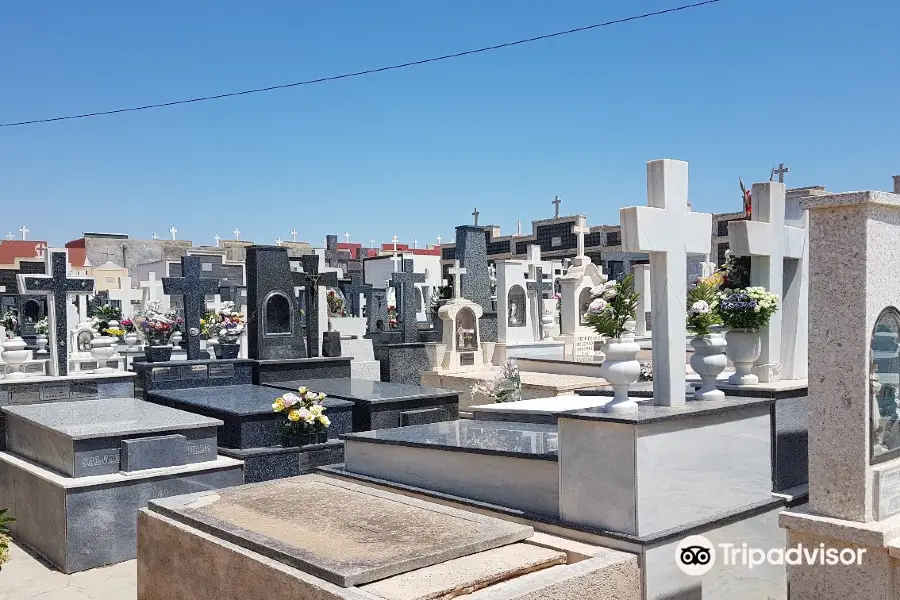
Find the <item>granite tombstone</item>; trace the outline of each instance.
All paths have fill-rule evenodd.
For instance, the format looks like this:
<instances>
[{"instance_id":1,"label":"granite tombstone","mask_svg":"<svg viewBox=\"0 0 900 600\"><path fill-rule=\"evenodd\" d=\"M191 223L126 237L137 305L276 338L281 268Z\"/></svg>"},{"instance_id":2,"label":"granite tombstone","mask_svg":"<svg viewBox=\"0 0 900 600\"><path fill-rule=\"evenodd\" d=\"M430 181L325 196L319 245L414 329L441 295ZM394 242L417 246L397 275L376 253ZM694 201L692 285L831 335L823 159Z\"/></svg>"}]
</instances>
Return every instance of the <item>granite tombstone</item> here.
<instances>
[{"instance_id":1,"label":"granite tombstone","mask_svg":"<svg viewBox=\"0 0 900 600\"><path fill-rule=\"evenodd\" d=\"M162 280L164 292L169 295L180 295L183 299L185 328L187 335L187 342L186 347L188 360L197 360L208 356L201 356L200 341L200 321L204 312L206 295L219 293L219 280L201 277L202 269L202 259L198 256L186 256L181 258L182 277L164 277Z\"/></svg>"}]
</instances>

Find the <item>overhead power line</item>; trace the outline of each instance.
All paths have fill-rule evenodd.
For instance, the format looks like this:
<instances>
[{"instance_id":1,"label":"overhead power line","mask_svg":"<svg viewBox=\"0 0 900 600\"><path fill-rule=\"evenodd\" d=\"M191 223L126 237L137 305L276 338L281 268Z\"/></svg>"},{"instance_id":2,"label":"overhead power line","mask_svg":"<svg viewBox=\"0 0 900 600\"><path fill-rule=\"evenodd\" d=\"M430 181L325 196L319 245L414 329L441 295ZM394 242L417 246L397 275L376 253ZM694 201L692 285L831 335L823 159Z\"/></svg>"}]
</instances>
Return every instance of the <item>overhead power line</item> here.
<instances>
[{"instance_id":1,"label":"overhead power line","mask_svg":"<svg viewBox=\"0 0 900 600\"><path fill-rule=\"evenodd\" d=\"M220 94L119 109L14 122L0 123L0 127L12 127L79 119L155 109L260 93L351 78L432 63L501 49L582 32L692 9L720 2L722 0L706 0L699 2L637 15L543 35L455 53L371 69L314 79Z\"/></svg>"}]
</instances>

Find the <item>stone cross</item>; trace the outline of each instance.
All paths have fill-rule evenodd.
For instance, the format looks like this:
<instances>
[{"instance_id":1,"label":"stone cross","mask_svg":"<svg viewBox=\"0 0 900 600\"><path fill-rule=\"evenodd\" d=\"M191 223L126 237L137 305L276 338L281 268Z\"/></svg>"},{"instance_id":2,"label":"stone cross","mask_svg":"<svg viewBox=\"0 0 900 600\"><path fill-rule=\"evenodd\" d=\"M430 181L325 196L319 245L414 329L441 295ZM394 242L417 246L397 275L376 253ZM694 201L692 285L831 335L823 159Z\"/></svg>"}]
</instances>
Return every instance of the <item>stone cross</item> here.
<instances>
[{"instance_id":1,"label":"stone cross","mask_svg":"<svg viewBox=\"0 0 900 600\"><path fill-rule=\"evenodd\" d=\"M474 225L477 226L478 224L478 218L480 214L476 206L472 214L474 218Z\"/></svg>"},{"instance_id":2,"label":"stone cross","mask_svg":"<svg viewBox=\"0 0 900 600\"><path fill-rule=\"evenodd\" d=\"M345 243L348 243L349 245L350 239L350 234L349 232L345 232L344 235L345 239Z\"/></svg>"},{"instance_id":3,"label":"stone cross","mask_svg":"<svg viewBox=\"0 0 900 600\"><path fill-rule=\"evenodd\" d=\"M655 160L647 164L648 207L624 207L620 213L623 252L647 252L650 256L653 336L652 351L654 403L663 406L683 405L685 401L686 372L685 367L686 310L685 301L687 290L687 253L706 254L710 252L712 219L710 214L693 212L688 209L688 163L674 160Z\"/></svg>"},{"instance_id":4,"label":"stone cross","mask_svg":"<svg viewBox=\"0 0 900 600\"><path fill-rule=\"evenodd\" d=\"M530 280L526 280L526 288L527 292L532 298L531 306L532 306L530 318L535 341L543 339L542 327L543 297L544 292L552 290L552 282L544 281L543 274L543 268L533 263L528 265Z\"/></svg>"},{"instance_id":5,"label":"stone cross","mask_svg":"<svg viewBox=\"0 0 900 600\"><path fill-rule=\"evenodd\" d=\"M159 238L159 236L154 232L151 237L152 240L158 240Z\"/></svg>"},{"instance_id":6,"label":"stone cross","mask_svg":"<svg viewBox=\"0 0 900 600\"><path fill-rule=\"evenodd\" d=\"M227 285L228 286L219 285L219 294L221 302L229 301L233 302L236 310L240 311L246 304L246 293L240 293L246 290L246 287L241 286Z\"/></svg>"},{"instance_id":7,"label":"stone cross","mask_svg":"<svg viewBox=\"0 0 900 600\"><path fill-rule=\"evenodd\" d=\"M337 235L327 235L326 238L325 249L324 253L325 265L334 268L339 267L341 258L344 257L344 253L337 249Z\"/></svg>"},{"instance_id":8,"label":"stone cross","mask_svg":"<svg viewBox=\"0 0 900 600\"><path fill-rule=\"evenodd\" d=\"M387 317L386 304L386 297L387 291L367 284L369 288L365 291L366 297L367 319L367 332L378 332L377 323L380 319L384 325Z\"/></svg>"},{"instance_id":9,"label":"stone cross","mask_svg":"<svg viewBox=\"0 0 900 600\"><path fill-rule=\"evenodd\" d=\"M637 304L635 322L636 320L635 335L640 336L646 336L648 331L647 324L646 313L652 309L651 296L651 273L650 266L645 264L634 265L634 291L640 294Z\"/></svg>"},{"instance_id":10,"label":"stone cross","mask_svg":"<svg viewBox=\"0 0 900 600\"><path fill-rule=\"evenodd\" d=\"M770 177L770 181L774 181L775 175L778 174L778 183L784 183L784 175L789 172L789 168L785 167L784 163L780 163L779 168L772 168L772 173Z\"/></svg>"},{"instance_id":11,"label":"stone cross","mask_svg":"<svg viewBox=\"0 0 900 600\"><path fill-rule=\"evenodd\" d=\"M169 231L172 236L172 241L176 240L176 234L178 230L173 226L172 226Z\"/></svg>"},{"instance_id":12,"label":"stone cross","mask_svg":"<svg viewBox=\"0 0 900 600\"><path fill-rule=\"evenodd\" d=\"M26 240L26 235L31 231L24 225L17 231L21 232L23 241Z\"/></svg>"},{"instance_id":13,"label":"stone cross","mask_svg":"<svg viewBox=\"0 0 900 600\"><path fill-rule=\"evenodd\" d=\"M552 203L555 205L555 213L554 218L559 218L559 210L561 202L560 198L557 195Z\"/></svg>"},{"instance_id":14,"label":"stone cross","mask_svg":"<svg viewBox=\"0 0 900 600\"><path fill-rule=\"evenodd\" d=\"M17 275L19 288L22 293L47 295L48 304L48 318L52 375L64 376L68 374L68 341L67 314L68 294L88 295L92 293L94 288L94 279L87 277L68 277L67 251L63 249L55 249L46 253L45 262L45 275Z\"/></svg>"},{"instance_id":15,"label":"stone cross","mask_svg":"<svg viewBox=\"0 0 900 600\"><path fill-rule=\"evenodd\" d=\"M391 274L391 285L394 289L399 304L398 313L403 343L409 343L418 342L416 299L416 283L424 283L426 279L424 274L414 273L414 262L410 260L403 260L403 272Z\"/></svg>"},{"instance_id":16,"label":"stone cross","mask_svg":"<svg viewBox=\"0 0 900 600\"><path fill-rule=\"evenodd\" d=\"M9 233L6 235L6 239L11 240L15 239L15 235L11 232L7 232Z\"/></svg>"},{"instance_id":17,"label":"stone cross","mask_svg":"<svg viewBox=\"0 0 900 600\"><path fill-rule=\"evenodd\" d=\"M418 240L416 239L413 240L414 248L415 249L417 249L418 244Z\"/></svg>"},{"instance_id":18,"label":"stone cross","mask_svg":"<svg viewBox=\"0 0 900 600\"><path fill-rule=\"evenodd\" d=\"M181 258L182 277L162 277L163 292L169 295L179 295L183 297L184 317L184 324L187 335L187 360L201 360L200 343L200 322L206 306L206 295L219 293L219 280L202 277L202 259L198 256L185 256Z\"/></svg>"},{"instance_id":19,"label":"stone cross","mask_svg":"<svg viewBox=\"0 0 900 600\"><path fill-rule=\"evenodd\" d=\"M216 245L217 249L220 245L220 242L221 238L217 233L214 237L215 243L216 241Z\"/></svg>"},{"instance_id":20,"label":"stone cross","mask_svg":"<svg viewBox=\"0 0 900 600\"><path fill-rule=\"evenodd\" d=\"M583 215L576 218L576 223L572 228L572 233L577 236L577 256L581 257L585 256L585 234L590 233L590 228L586 226L586 219Z\"/></svg>"},{"instance_id":21,"label":"stone cross","mask_svg":"<svg viewBox=\"0 0 900 600\"><path fill-rule=\"evenodd\" d=\"M751 256L751 284L761 286L779 296L779 310L775 312L766 328L761 331L762 350L754 372L762 382L776 381L781 370L784 379L804 378L806 369L794 364L792 356L785 356L784 361L792 361L787 370L781 363L782 324L792 324L800 318L807 319L805 300L800 301L802 313L798 315L794 307L798 303L785 302L785 290L798 289L804 272L804 267L808 262L806 228L785 226L785 187L783 183L768 182L761 184L754 184L752 190L752 220L729 222L729 242L732 252L738 256ZM785 260L792 262L785 274ZM786 312L786 305L792 308Z\"/></svg>"},{"instance_id":22,"label":"stone cross","mask_svg":"<svg viewBox=\"0 0 900 600\"><path fill-rule=\"evenodd\" d=\"M275 243L277 246L281 246L282 242L281 238L276 236Z\"/></svg>"},{"instance_id":23,"label":"stone cross","mask_svg":"<svg viewBox=\"0 0 900 600\"><path fill-rule=\"evenodd\" d=\"M396 234L392 237L393 249L394 253L398 252L397 251L397 244L399 240L398 236Z\"/></svg>"},{"instance_id":24,"label":"stone cross","mask_svg":"<svg viewBox=\"0 0 900 600\"><path fill-rule=\"evenodd\" d=\"M232 233L235 235L235 240L238 241L240 240L240 236L241 232L240 232L239 228L235 228Z\"/></svg>"},{"instance_id":25,"label":"stone cross","mask_svg":"<svg viewBox=\"0 0 900 600\"><path fill-rule=\"evenodd\" d=\"M439 234L436 239L437 239L438 247L439 245L440 247L442 238Z\"/></svg>"},{"instance_id":26,"label":"stone cross","mask_svg":"<svg viewBox=\"0 0 900 600\"><path fill-rule=\"evenodd\" d=\"M459 260L454 260L454 264L448 271L449 274L454 276L454 283L453 298L457 299L461 298L461 275L467 274L467 268L461 268Z\"/></svg>"},{"instance_id":27,"label":"stone cross","mask_svg":"<svg viewBox=\"0 0 900 600\"><path fill-rule=\"evenodd\" d=\"M42 242L35 245L35 254L36 258L45 259L45 253L47 249L47 244Z\"/></svg>"},{"instance_id":28,"label":"stone cross","mask_svg":"<svg viewBox=\"0 0 900 600\"><path fill-rule=\"evenodd\" d=\"M166 311L170 309L170 302L169 298L163 291L163 287L162 282L156 279L156 273L151 271L148 275L148 280L139 282L139 288L143 290L142 301L142 306L146 308L147 303L157 299L160 303L161 310Z\"/></svg>"},{"instance_id":29,"label":"stone cross","mask_svg":"<svg viewBox=\"0 0 900 600\"><path fill-rule=\"evenodd\" d=\"M292 237L292 241L295 242L297 241L297 237L298 233L295 229L292 229L292 230L290 233Z\"/></svg>"},{"instance_id":30,"label":"stone cross","mask_svg":"<svg viewBox=\"0 0 900 600\"><path fill-rule=\"evenodd\" d=\"M521 236L522 234L522 222L521 220L517 220L517 234L515 235Z\"/></svg>"},{"instance_id":31,"label":"stone cross","mask_svg":"<svg viewBox=\"0 0 900 600\"><path fill-rule=\"evenodd\" d=\"M357 317L361 316L361 308L360 294L365 294L368 299L368 293L372 286L371 284L366 284L362 275L358 273L351 273L349 276L349 283L345 283L342 288L349 305L349 309L352 316Z\"/></svg>"},{"instance_id":32,"label":"stone cross","mask_svg":"<svg viewBox=\"0 0 900 600\"><path fill-rule=\"evenodd\" d=\"M337 287L338 283L336 272L319 273L319 257L315 255L306 255L301 257L303 268L302 279L306 301L307 346L309 358L320 356L319 345L319 334L320 330L319 315L319 285Z\"/></svg>"}]
</instances>

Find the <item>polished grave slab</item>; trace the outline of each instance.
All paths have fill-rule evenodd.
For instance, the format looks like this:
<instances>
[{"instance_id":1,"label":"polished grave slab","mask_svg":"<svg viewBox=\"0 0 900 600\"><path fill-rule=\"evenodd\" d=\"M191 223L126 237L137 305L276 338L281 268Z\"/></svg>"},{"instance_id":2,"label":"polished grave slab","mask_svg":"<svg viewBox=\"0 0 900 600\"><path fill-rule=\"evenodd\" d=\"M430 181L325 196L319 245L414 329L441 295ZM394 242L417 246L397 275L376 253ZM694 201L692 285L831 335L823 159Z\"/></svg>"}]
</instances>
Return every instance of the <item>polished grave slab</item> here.
<instances>
[{"instance_id":1,"label":"polished grave slab","mask_svg":"<svg viewBox=\"0 0 900 600\"><path fill-rule=\"evenodd\" d=\"M223 424L219 429L219 450L221 454L242 460L245 464L245 480L249 483L293 476L309 472L315 467L343 462L343 444L336 439L340 434L352 431L354 402L337 398L326 398L324 402L331 425L328 429L328 442L297 447L291 446L283 447L280 429L285 417L272 411L272 402L284 391L270 387L248 384L222 387L154 391L148 395L148 401L221 420Z\"/></svg>"},{"instance_id":2,"label":"polished grave slab","mask_svg":"<svg viewBox=\"0 0 900 600\"><path fill-rule=\"evenodd\" d=\"M216 429L222 421L130 398L108 398L82 401L77 403L63 402L2 407L7 420L6 429L7 450L70 477L77 477L188 464L213 459L216 455Z\"/></svg>"},{"instance_id":3,"label":"polished grave slab","mask_svg":"<svg viewBox=\"0 0 900 600\"><path fill-rule=\"evenodd\" d=\"M332 379L298 380L265 384L274 388L287 391L294 391L301 386L305 386L317 392L322 392L333 398L349 400L355 403L353 411L353 431L363 431L453 420L458 417L459 395L454 391L406 384L343 378Z\"/></svg>"},{"instance_id":4,"label":"polished grave slab","mask_svg":"<svg viewBox=\"0 0 900 600\"><path fill-rule=\"evenodd\" d=\"M345 445L345 470L354 473L541 514L556 515L559 507L559 471L558 464L559 438L556 425L491 421L459 420L399 428L341 435Z\"/></svg>"},{"instance_id":5,"label":"polished grave slab","mask_svg":"<svg viewBox=\"0 0 900 600\"><path fill-rule=\"evenodd\" d=\"M149 511L201 530L214 537L237 545L336 585L346 587L364 584L471 554L521 541L533 535L533 528L453 509L317 475L306 476L244 486L210 493L196 494L150 502ZM302 518L290 507L313 507L314 520Z\"/></svg>"}]
</instances>

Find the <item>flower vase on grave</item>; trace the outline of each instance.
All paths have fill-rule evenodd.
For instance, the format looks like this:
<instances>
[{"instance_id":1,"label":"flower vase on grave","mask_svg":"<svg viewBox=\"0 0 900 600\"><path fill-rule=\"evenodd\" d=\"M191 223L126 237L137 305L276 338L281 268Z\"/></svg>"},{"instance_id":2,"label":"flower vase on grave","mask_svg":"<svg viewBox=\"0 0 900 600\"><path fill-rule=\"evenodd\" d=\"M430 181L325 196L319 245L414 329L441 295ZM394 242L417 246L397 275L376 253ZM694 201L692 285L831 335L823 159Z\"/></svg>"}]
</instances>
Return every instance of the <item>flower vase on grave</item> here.
<instances>
[{"instance_id":1,"label":"flower vase on grave","mask_svg":"<svg viewBox=\"0 0 900 600\"><path fill-rule=\"evenodd\" d=\"M282 428L281 445L285 447L296 447L305 446L313 444L322 444L327 442L327 431L316 432L308 433L295 431L288 427Z\"/></svg>"},{"instance_id":2,"label":"flower vase on grave","mask_svg":"<svg viewBox=\"0 0 900 600\"><path fill-rule=\"evenodd\" d=\"M494 342L488 342L482 341L481 343L483 355L484 364L488 366L492 364L493 356L495 351L496 343Z\"/></svg>"},{"instance_id":3,"label":"flower vase on grave","mask_svg":"<svg viewBox=\"0 0 900 600\"><path fill-rule=\"evenodd\" d=\"M703 335L697 335L691 340L690 345L695 350L690 359L691 368L701 377L701 387L694 392L694 399L703 401L724 400L724 392L716 388L717 376L727 367L726 346L726 339L719 333L711 333Z\"/></svg>"},{"instance_id":4,"label":"flower vase on grave","mask_svg":"<svg viewBox=\"0 0 900 600\"><path fill-rule=\"evenodd\" d=\"M753 364L759 359L761 352L761 339L758 331L733 329L726 333L726 356L734 363L735 373L729 377L728 383L735 385L752 385L760 383L758 377L752 373Z\"/></svg>"},{"instance_id":5,"label":"flower vase on grave","mask_svg":"<svg viewBox=\"0 0 900 600\"><path fill-rule=\"evenodd\" d=\"M26 349L27 343L20 337L15 337L5 341L2 345L3 350L0 357L10 370L6 375L6 379L22 379L28 376L19 366L28 358L30 352Z\"/></svg>"},{"instance_id":6,"label":"flower vase on grave","mask_svg":"<svg viewBox=\"0 0 900 600\"><path fill-rule=\"evenodd\" d=\"M124 340L127 345L127 351L133 351L134 347L138 342L138 335L134 332L129 332L124 335Z\"/></svg>"},{"instance_id":7,"label":"flower vase on grave","mask_svg":"<svg viewBox=\"0 0 900 600\"><path fill-rule=\"evenodd\" d=\"M237 359L240 351L240 338L228 337L221 337L213 347L214 353L217 359Z\"/></svg>"},{"instance_id":8,"label":"flower vase on grave","mask_svg":"<svg viewBox=\"0 0 900 600\"><path fill-rule=\"evenodd\" d=\"M43 334L38 334L35 341L35 345L38 349L35 355L46 355L49 353L47 349L49 343L48 336Z\"/></svg>"},{"instance_id":9,"label":"flower vase on grave","mask_svg":"<svg viewBox=\"0 0 900 600\"><path fill-rule=\"evenodd\" d=\"M180 331L176 330L172 335L170 341L173 347L181 346L180 345L183 339L183 337Z\"/></svg>"},{"instance_id":10,"label":"flower vase on grave","mask_svg":"<svg viewBox=\"0 0 900 600\"><path fill-rule=\"evenodd\" d=\"M614 390L614 397L604 408L604 412L615 413L634 413L638 411L638 404L628 396L629 387L639 378L641 370L640 362L635 358L641 347L635 341L633 335L627 335L620 338L610 338L603 344L603 352L607 356L601 366L600 373L602 377L608 381Z\"/></svg>"},{"instance_id":11,"label":"flower vase on grave","mask_svg":"<svg viewBox=\"0 0 900 600\"><path fill-rule=\"evenodd\" d=\"M115 370L107 366L107 361L115 354L116 350L115 346L117 338L110 336L102 336L92 339L90 343L91 347L90 351L91 357L97 361L97 368L93 370L96 373L108 373Z\"/></svg>"},{"instance_id":12,"label":"flower vase on grave","mask_svg":"<svg viewBox=\"0 0 900 600\"><path fill-rule=\"evenodd\" d=\"M172 350L172 346L168 345L146 345L144 351L147 362L165 362L171 360Z\"/></svg>"}]
</instances>

